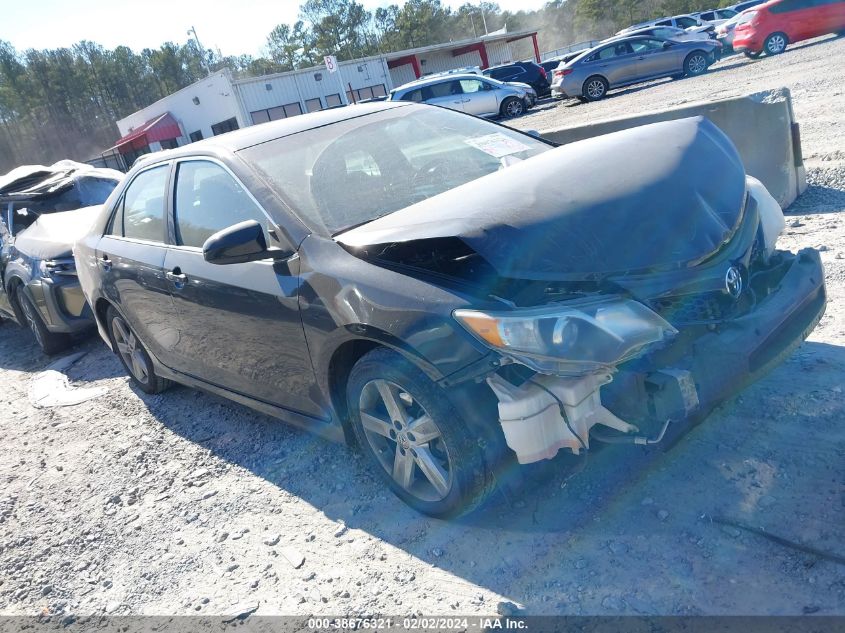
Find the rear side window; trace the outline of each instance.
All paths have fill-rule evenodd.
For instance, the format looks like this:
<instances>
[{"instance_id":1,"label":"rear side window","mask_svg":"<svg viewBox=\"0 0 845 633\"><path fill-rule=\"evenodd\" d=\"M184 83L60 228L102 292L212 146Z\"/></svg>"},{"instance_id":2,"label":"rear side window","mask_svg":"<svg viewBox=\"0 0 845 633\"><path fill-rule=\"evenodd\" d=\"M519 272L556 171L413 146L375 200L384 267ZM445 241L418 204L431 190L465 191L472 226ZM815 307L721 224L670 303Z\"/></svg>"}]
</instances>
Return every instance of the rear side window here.
<instances>
[{"instance_id":1,"label":"rear side window","mask_svg":"<svg viewBox=\"0 0 845 633\"><path fill-rule=\"evenodd\" d=\"M254 220L260 223L265 229L265 240L266 236L267 217L233 177L222 167L210 161L197 160L179 163L176 180L175 195L175 220L177 244L187 246L201 248L206 240L213 234L240 222Z\"/></svg>"},{"instance_id":2,"label":"rear side window","mask_svg":"<svg viewBox=\"0 0 845 633\"><path fill-rule=\"evenodd\" d=\"M165 194L169 165L163 165L141 172L131 183L121 199L113 223L112 233L127 238L158 242L164 242Z\"/></svg>"},{"instance_id":3,"label":"rear side window","mask_svg":"<svg viewBox=\"0 0 845 633\"><path fill-rule=\"evenodd\" d=\"M462 89L458 80L454 80L433 84L423 89L423 99L425 100L453 95L458 95L462 94Z\"/></svg>"},{"instance_id":4,"label":"rear side window","mask_svg":"<svg viewBox=\"0 0 845 633\"><path fill-rule=\"evenodd\" d=\"M683 17L676 20L679 27L686 29L686 28L693 27L698 25L698 23L695 19L687 17Z\"/></svg>"}]
</instances>

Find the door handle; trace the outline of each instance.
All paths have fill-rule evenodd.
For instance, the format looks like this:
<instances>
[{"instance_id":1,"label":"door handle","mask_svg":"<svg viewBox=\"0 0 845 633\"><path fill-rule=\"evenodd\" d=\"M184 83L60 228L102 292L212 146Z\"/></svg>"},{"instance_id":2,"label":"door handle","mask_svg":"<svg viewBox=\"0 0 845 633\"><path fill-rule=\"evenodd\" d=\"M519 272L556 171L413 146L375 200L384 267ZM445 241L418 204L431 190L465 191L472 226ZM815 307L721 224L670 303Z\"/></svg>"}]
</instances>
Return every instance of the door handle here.
<instances>
[{"instance_id":1,"label":"door handle","mask_svg":"<svg viewBox=\"0 0 845 633\"><path fill-rule=\"evenodd\" d=\"M178 267L172 270L165 273L165 277L174 284L175 288L178 289L182 289L187 281L187 275L183 274Z\"/></svg>"},{"instance_id":2,"label":"door handle","mask_svg":"<svg viewBox=\"0 0 845 633\"><path fill-rule=\"evenodd\" d=\"M100 260L100 263L104 271L107 272L111 270L112 263L107 254L103 254Z\"/></svg>"}]
</instances>

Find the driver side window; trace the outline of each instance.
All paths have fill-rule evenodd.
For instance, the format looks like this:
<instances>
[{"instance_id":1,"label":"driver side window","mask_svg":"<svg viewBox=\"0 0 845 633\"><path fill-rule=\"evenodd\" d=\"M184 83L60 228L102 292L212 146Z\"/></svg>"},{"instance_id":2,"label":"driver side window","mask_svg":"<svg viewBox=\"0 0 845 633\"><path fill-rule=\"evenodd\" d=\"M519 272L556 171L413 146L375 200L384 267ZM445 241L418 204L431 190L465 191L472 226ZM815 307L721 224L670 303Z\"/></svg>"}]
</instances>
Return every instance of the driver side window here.
<instances>
[{"instance_id":1,"label":"driver side window","mask_svg":"<svg viewBox=\"0 0 845 633\"><path fill-rule=\"evenodd\" d=\"M267 233L267 218L258 206L240 185L225 169L213 162L201 160L192 160L179 163L176 179L174 213L175 217L176 239L178 245L201 248L206 240L215 233L243 221L255 220L264 227L265 239L270 243Z\"/></svg>"}]
</instances>

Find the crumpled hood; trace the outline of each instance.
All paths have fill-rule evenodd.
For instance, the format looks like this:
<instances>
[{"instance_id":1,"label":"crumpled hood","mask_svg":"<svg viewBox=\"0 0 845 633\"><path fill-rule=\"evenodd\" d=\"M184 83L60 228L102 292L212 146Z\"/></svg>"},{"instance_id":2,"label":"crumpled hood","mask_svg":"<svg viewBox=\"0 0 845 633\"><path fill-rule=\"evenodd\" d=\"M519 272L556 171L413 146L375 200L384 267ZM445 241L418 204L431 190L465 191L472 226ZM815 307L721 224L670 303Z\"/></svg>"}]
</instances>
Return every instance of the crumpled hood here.
<instances>
[{"instance_id":1,"label":"crumpled hood","mask_svg":"<svg viewBox=\"0 0 845 633\"><path fill-rule=\"evenodd\" d=\"M72 244L86 235L102 209L102 205L96 205L75 210L42 215L33 224L17 235L14 246L17 251L33 259L46 260L68 257L72 256Z\"/></svg>"},{"instance_id":2,"label":"crumpled hood","mask_svg":"<svg viewBox=\"0 0 845 633\"><path fill-rule=\"evenodd\" d=\"M336 236L336 240L362 255L377 257L378 246L449 237L459 237L503 277L537 280L691 265L717 250L735 232L745 199L745 172L738 154L728 137L702 116L643 126L576 142L549 151Z\"/></svg>"}]
</instances>

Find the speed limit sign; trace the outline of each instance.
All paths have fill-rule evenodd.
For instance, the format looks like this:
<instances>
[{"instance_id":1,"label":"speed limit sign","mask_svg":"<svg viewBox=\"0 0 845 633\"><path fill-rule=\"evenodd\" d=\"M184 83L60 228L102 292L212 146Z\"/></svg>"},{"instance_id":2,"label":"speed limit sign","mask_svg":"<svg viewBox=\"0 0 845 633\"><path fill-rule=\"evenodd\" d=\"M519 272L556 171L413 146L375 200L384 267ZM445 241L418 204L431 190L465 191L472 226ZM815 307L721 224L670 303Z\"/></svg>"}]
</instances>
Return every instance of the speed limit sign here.
<instances>
[{"instance_id":1,"label":"speed limit sign","mask_svg":"<svg viewBox=\"0 0 845 633\"><path fill-rule=\"evenodd\" d=\"M332 55L333 56L324 56L324 62L326 67L329 73L335 73L338 69L338 65L336 57Z\"/></svg>"}]
</instances>

